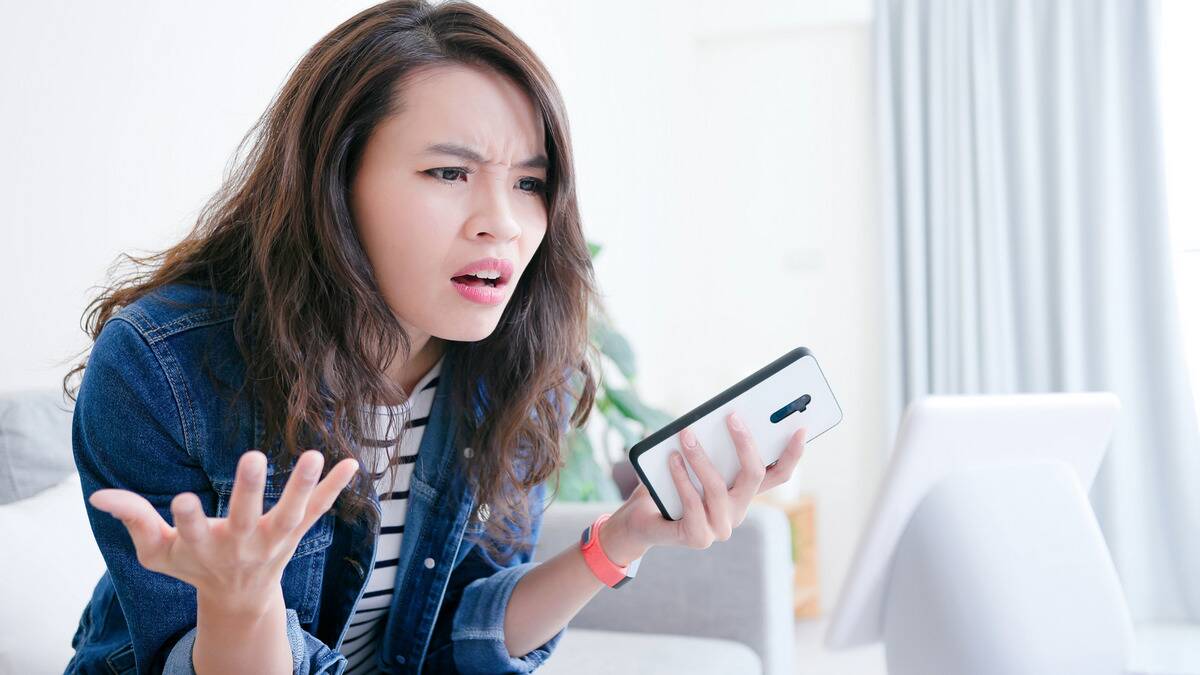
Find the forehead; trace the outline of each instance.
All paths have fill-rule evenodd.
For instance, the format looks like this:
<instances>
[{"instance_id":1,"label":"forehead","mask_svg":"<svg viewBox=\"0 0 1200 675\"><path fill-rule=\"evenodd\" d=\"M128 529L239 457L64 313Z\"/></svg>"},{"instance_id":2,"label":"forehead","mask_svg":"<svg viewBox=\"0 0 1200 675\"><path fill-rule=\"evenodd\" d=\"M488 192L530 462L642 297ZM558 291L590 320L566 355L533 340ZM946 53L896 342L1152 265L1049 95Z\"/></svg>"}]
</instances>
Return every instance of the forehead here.
<instances>
[{"instance_id":1,"label":"forehead","mask_svg":"<svg viewBox=\"0 0 1200 675\"><path fill-rule=\"evenodd\" d=\"M544 131L541 116L526 93L512 80L488 68L457 64L431 66L418 69L405 78L399 86L401 108L392 125L398 140L407 151L420 152L431 144L449 142L475 148L487 159L514 163L545 151Z\"/></svg>"}]
</instances>

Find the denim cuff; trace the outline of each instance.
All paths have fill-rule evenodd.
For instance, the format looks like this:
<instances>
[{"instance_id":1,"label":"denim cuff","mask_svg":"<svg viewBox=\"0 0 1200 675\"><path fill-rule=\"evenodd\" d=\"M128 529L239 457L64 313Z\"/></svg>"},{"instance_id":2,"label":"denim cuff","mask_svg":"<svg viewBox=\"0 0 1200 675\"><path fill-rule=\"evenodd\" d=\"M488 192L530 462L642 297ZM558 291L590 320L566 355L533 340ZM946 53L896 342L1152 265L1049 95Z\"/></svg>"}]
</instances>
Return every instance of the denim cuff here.
<instances>
[{"instance_id":1,"label":"denim cuff","mask_svg":"<svg viewBox=\"0 0 1200 675\"><path fill-rule=\"evenodd\" d=\"M178 640L169 653L164 666L164 675L196 675L192 655L198 627L193 627ZM309 675L310 671L306 645L306 634L301 627L295 609L287 608L286 613L288 641L291 649L293 668L292 672L296 675Z\"/></svg>"},{"instance_id":2,"label":"denim cuff","mask_svg":"<svg viewBox=\"0 0 1200 675\"><path fill-rule=\"evenodd\" d=\"M196 637L197 627L193 627L182 636L171 649L165 662L163 675L196 675L192 660L192 650Z\"/></svg>"},{"instance_id":3,"label":"denim cuff","mask_svg":"<svg viewBox=\"0 0 1200 675\"><path fill-rule=\"evenodd\" d=\"M529 673L541 665L549 656L566 631L566 626L542 645L520 657L511 657L505 644L504 621L509 599L518 581L540 562L529 562L502 569L489 576L475 580L465 587L454 618L451 635L455 665L462 673Z\"/></svg>"}]
</instances>

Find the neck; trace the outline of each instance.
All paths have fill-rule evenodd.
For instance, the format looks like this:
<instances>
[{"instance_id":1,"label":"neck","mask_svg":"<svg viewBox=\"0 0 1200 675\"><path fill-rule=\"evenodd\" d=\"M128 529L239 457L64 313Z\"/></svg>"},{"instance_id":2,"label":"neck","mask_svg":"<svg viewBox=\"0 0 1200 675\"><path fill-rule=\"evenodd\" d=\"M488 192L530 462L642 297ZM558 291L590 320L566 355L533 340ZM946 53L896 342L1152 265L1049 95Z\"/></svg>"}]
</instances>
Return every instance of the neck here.
<instances>
[{"instance_id":1,"label":"neck","mask_svg":"<svg viewBox=\"0 0 1200 675\"><path fill-rule=\"evenodd\" d=\"M399 363L393 362L385 372L386 376L401 387L405 393L406 397L411 397L417 384L433 367L444 353L444 343L441 339L434 337L429 337L421 345L413 344L414 352L407 362ZM397 405L398 401L387 402L387 405Z\"/></svg>"}]
</instances>

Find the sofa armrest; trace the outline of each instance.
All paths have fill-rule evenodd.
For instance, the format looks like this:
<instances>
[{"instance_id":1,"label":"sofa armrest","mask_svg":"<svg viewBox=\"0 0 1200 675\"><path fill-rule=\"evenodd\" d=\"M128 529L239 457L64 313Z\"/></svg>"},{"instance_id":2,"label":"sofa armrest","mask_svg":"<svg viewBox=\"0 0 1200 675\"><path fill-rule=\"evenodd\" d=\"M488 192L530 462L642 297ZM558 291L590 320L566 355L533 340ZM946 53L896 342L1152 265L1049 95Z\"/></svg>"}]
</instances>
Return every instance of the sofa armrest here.
<instances>
[{"instance_id":1,"label":"sofa armrest","mask_svg":"<svg viewBox=\"0 0 1200 675\"><path fill-rule=\"evenodd\" d=\"M636 579L619 589L602 589L569 623L570 627L720 638L745 643L760 655L765 675L792 674L793 666L794 618L793 611L794 583L790 528L785 514L773 506L755 502L729 539L702 550L673 546L652 548L642 559ZM554 502L545 511L534 561L543 561L578 543L583 529L602 513L616 511L620 502Z\"/></svg>"}]
</instances>

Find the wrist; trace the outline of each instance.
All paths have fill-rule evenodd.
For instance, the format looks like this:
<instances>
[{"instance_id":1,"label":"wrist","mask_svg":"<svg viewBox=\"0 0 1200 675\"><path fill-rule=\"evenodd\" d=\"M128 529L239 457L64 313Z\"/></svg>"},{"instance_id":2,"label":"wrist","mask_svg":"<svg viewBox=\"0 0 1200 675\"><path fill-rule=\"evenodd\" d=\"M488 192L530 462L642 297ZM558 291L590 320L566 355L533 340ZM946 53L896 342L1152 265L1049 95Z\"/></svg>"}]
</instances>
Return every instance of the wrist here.
<instances>
[{"instance_id":1,"label":"wrist","mask_svg":"<svg viewBox=\"0 0 1200 675\"><path fill-rule=\"evenodd\" d=\"M197 592L197 628L191 654L193 668L196 673L291 673L294 668L294 657L288 633L287 611L281 587L272 594L258 598L246 593L240 601L235 598Z\"/></svg>"},{"instance_id":2,"label":"wrist","mask_svg":"<svg viewBox=\"0 0 1200 675\"><path fill-rule=\"evenodd\" d=\"M244 625L258 622L284 604L282 586L277 586L264 593L258 594L241 592L232 594L200 591L197 592L197 609L198 619L202 616L225 625L236 623Z\"/></svg>"},{"instance_id":3,"label":"wrist","mask_svg":"<svg viewBox=\"0 0 1200 675\"><path fill-rule=\"evenodd\" d=\"M641 557L651 548L638 540L632 535L619 511L608 518L600 528L598 535L600 548L613 563L622 567L627 566L633 561Z\"/></svg>"}]
</instances>

